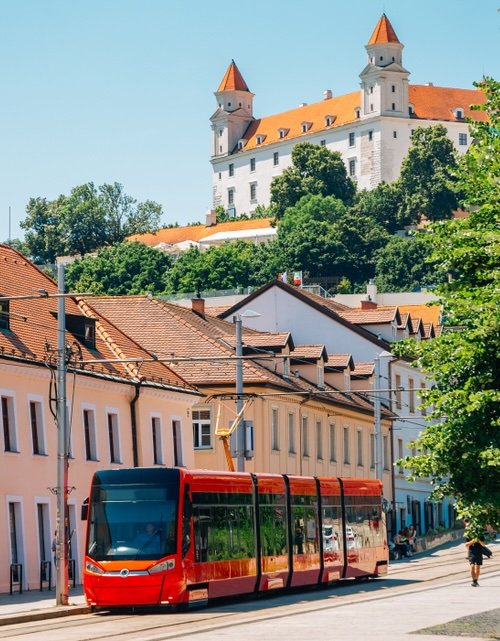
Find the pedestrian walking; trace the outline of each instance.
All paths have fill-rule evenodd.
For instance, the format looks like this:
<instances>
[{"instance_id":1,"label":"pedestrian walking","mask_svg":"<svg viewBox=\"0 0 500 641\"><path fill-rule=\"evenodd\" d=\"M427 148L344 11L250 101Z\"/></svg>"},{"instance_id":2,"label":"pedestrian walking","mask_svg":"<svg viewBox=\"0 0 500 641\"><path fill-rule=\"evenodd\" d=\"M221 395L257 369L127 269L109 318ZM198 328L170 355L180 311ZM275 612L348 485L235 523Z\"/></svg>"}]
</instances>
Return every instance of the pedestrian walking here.
<instances>
[{"instance_id":1,"label":"pedestrian walking","mask_svg":"<svg viewBox=\"0 0 500 641\"><path fill-rule=\"evenodd\" d=\"M471 585L474 587L478 587L479 585L478 581L482 564L483 556L490 558L492 554L491 550L484 545L485 541L483 536L475 538L467 538L465 544L468 552L467 556L470 566L471 575L472 581Z\"/></svg>"}]
</instances>

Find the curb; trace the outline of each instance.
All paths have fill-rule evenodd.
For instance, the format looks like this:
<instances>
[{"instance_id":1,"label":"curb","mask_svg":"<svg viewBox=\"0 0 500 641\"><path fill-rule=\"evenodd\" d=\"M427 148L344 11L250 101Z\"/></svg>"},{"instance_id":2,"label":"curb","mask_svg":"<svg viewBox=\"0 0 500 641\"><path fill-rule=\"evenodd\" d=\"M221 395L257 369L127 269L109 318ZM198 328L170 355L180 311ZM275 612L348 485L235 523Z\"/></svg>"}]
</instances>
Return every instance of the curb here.
<instances>
[{"instance_id":1,"label":"curb","mask_svg":"<svg viewBox=\"0 0 500 641\"><path fill-rule=\"evenodd\" d=\"M39 621L49 619L64 617L76 615L87 614L91 612L91 606L83 605L76 605L74 606L64 606L61 608L35 610L27 612L18 613L14 614L0 615L0 627L7 625L14 625L20 623L34 621Z\"/></svg>"}]
</instances>

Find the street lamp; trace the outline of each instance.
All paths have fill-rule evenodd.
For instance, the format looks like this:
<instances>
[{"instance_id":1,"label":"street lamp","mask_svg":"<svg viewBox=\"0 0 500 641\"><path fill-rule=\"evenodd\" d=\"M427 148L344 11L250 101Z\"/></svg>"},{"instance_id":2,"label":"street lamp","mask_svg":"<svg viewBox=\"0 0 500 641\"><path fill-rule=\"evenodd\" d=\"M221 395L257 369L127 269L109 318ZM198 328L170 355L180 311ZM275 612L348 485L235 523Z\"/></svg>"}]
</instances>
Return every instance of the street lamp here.
<instances>
[{"instance_id":1,"label":"street lamp","mask_svg":"<svg viewBox=\"0 0 500 641\"><path fill-rule=\"evenodd\" d=\"M381 417L380 386L380 358L393 358L393 356L390 352L384 351L375 356L374 361L374 383L373 387L374 391L374 416L375 460L375 464L376 478L382 482L383 477L383 455L382 440Z\"/></svg>"},{"instance_id":2,"label":"street lamp","mask_svg":"<svg viewBox=\"0 0 500 641\"><path fill-rule=\"evenodd\" d=\"M260 316L259 313L249 309L233 316L233 323L235 324L236 332L236 415L239 415L243 408L243 377L242 322L242 318L255 318ZM245 467L244 459L245 451L245 422L242 414L241 419L237 429L236 437L237 469L238 472L243 472Z\"/></svg>"}]
</instances>

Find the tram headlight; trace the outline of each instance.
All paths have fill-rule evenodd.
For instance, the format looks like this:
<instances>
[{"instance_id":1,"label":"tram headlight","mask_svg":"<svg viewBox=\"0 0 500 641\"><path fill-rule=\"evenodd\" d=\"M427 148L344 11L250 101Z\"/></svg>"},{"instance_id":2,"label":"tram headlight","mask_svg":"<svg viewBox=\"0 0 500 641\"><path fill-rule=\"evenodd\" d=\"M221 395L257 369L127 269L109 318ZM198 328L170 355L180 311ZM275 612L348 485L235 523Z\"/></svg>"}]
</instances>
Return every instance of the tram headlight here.
<instances>
[{"instance_id":1,"label":"tram headlight","mask_svg":"<svg viewBox=\"0 0 500 641\"><path fill-rule=\"evenodd\" d=\"M149 568L148 572L151 574L167 571L168 570L172 570L175 566L175 560L173 559L169 559L171 560L164 561L150 568Z\"/></svg>"},{"instance_id":2,"label":"tram headlight","mask_svg":"<svg viewBox=\"0 0 500 641\"><path fill-rule=\"evenodd\" d=\"M104 574L104 570L90 561L86 561L85 565L86 571L96 574Z\"/></svg>"}]
</instances>

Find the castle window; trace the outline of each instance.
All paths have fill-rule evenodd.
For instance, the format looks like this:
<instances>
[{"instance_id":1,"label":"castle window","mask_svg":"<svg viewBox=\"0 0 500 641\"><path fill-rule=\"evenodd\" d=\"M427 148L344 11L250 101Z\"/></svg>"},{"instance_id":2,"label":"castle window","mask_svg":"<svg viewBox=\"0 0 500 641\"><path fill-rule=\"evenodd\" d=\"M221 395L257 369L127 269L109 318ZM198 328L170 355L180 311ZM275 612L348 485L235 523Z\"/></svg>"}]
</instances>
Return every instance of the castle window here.
<instances>
[{"instance_id":1,"label":"castle window","mask_svg":"<svg viewBox=\"0 0 500 641\"><path fill-rule=\"evenodd\" d=\"M257 183L251 183L250 186L250 198L251 202L255 202L257 198Z\"/></svg>"},{"instance_id":2,"label":"castle window","mask_svg":"<svg viewBox=\"0 0 500 641\"><path fill-rule=\"evenodd\" d=\"M351 177L356 175L356 163L355 159L351 159L350 161L349 159L349 174Z\"/></svg>"},{"instance_id":3,"label":"castle window","mask_svg":"<svg viewBox=\"0 0 500 641\"><path fill-rule=\"evenodd\" d=\"M326 147L326 140L324 139L320 141L320 145L324 147L325 145Z\"/></svg>"},{"instance_id":4,"label":"castle window","mask_svg":"<svg viewBox=\"0 0 500 641\"><path fill-rule=\"evenodd\" d=\"M391 88L392 93L395 93L396 89L395 85L392 85Z\"/></svg>"},{"instance_id":5,"label":"castle window","mask_svg":"<svg viewBox=\"0 0 500 641\"><path fill-rule=\"evenodd\" d=\"M456 109L455 112L455 117L460 120L464 118L464 111L461 109Z\"/></svg>"},{"instance_id":6,"label":"castle window","mask_svg":"<svg viewBox=\"0 0 500 641\"><path fill-rule=\"evenodd\" d=\"M230 177L234 176L234 164L232 163L230 163L228 167L228 172Z\"/></svg>"},{"instance_id":7,"label":"castle window","mask_svg":"<svg viewBox=\"0 0 500 641\"><path fill-rule=\"evenodd\" d=\"M250 161L250 171L253 172L255 171L256 167L256 160L255 158L251 158Z\"/></svg>"},{"instance_id":8,"label":"castle window","mask_svg":"<svg viewBox=\"0 0 500 641\"><path fill-rule=\"evenodd\" d=\"M219 136L222 137L223 133L223 132L222 128L220 131L219 129Z\"/></svg>"},{"instance_id":9,"label":"castle window","mask_svg":"<svg viewBox=\"0 0 500 641\"><path fill-rule=\"evenodd\" d=\"M370 86L370 94L373 94L373 86Z\"/></svg>"},{"instance_id":10,"label":"castle window","mask_svg":"<svg viewBox=\"0 0 500 641\"><path fill-rule=\"evenodd\" d=\"M302 133L305 133L311 128L312 124L311 122L303 122L302 121L301 126Z\"/></svg>"},{"instance_id":11,"label":"castle window","mask_svg":"<svg viewBox=\"0 0 500 641\"><path fill-rule=\"evenodd\" d=\"M289 130L289 129L284 128L280 128L278 131L279 135L279 138L282 139L288 134Z\"/></svg>"},{"instance_id":12,"label":"castle window","mask_svg":"<svg viewBox=\"0 0 500 641\"><path fill-rule=\"evenodd\" d=\"M350 133L349 134L349 146L352 147L355 145L355 134L356 133L352 132Z\"/></svg>"},{"instance_id":13,"label":"castle window","mask_svg":"<svg viewBox=\"0 0 500 641\"><path fill-rule=\"evenodd\" d=\"M242 103L241 102L237 104L239 104L239 107L242 107Z\"/></svg>"},{"instance_id":14,"label":"castle window","mask_svg":"<svg viewBox=\"0 0 500 641\"><path fill-rule=\"evenodd\" d=\"M380 56L379 60L382 61L383 61L384 57L383 59L383 56Z\"/></svg>"},{"instance_id":15,"label":"castle window","mask_svg":"<svg viewBox=\"0 0 500 641\"><path fill-rule=\"evenodd\" d=\"M244 147L246 143L246 140L244 139L240 139L238 142L238 150L242 150Z\"/></svg>"},{"instance_id":16,"label":"castle window","mask_svg":"<svg viewBox=\"0 0 500 641\"><path fill-rule=\"evenodd\" d=\"M331 126L331 120L330 116L326 116L325 119L325 126Z\"/></svg>"},{"instance_id":17,"label":"castle window","mask_svg":"<svg viewBox=\"0 0 500 641\"><path fill-rule=\"evenodd\" d=\"M275 166L279 165L279 152L274 152L273 155L273 165Z\"/></svg>"},{"instance_id":18,"label":"castle window","mask_svg":"<svg viewBox=\"0 0 500 641\"><path fill-rule=\"evenodd\" d=\"M374 110L373 105L373 103L370 103L370 111L373 111Z\"/></svg>"},{"instance_id":19,"label":"castle window","mask_svg":"<svg viewBox=\"0 0 500 641\"><path fill-rule=\"evenodd\" d=\"M459 133L459 145L467 145L467 134L465 133Z\"/></svg>"},{"instance_id":20,"label":"castle window","mask_svg":"<svg viewBox=\"0 0 500 641\"><path fill-rule=\"evenodd\" d=\"M397 137L397 131L393 131L393 138L396 139Z\"/></svg>"},{"instance_id":21,"label":"castle window","mask_svg":"<svg viewBox=\"0 0 500 641\"><path fill-rule=\"evenodd\" d=\"M263 143L266 137L265 135L257 135L256 138L256 144L259 145Z\"/></svg>"},{"instance_id":22,"label":"castle window","mask_svg":"<svg viewBox=\"0 0 500 641\"><path fill-rule=\"evenodd\" d=\"M395 111L395 110L396 106L395 108L395 103L392 103L392 110Z\"/></svg>"},{"instance_id":23,"label":"castle window","mask_svg":"<svg viewBox=\"0 0 500 641\"><path fill-rule=\"evenodd\" d=\"M373 132L374 131L370 130L368 132L368 140L371 141L373 140Z\"/></svg>"},{"instance_id":24,"label":"castle window","mask_svg":"<svg viewBox=\"0 0 500 641\"><path fill-rule=\"evenodd\" d=\"M220 171L218 175L219 176L219 180L221 180L222 175Z\"/></svg>"},{"instance_id":25,"label":"castle window","mask_svg":"<svg viewBox=\"0 0 500 641\"><path fill-rule=\"evenodd\" d=\"M395 58L396 57L392 56L392 62L395 62Z\"/></svg>"},{"instance_id":26,"label":"castle window","mask_svg":"<svg viewBox=\"0 0 500 641\"><path fill-rule=\"evenodd\" d=\"M355 118L358 119L360 118L361 113L359 108L358 107L355 111Z\"/></svg>"},{"instance_id":27,"label":"castle window","mask_svg":"<svg viewBox=\"0 0 500 641\"><path fill-rule=\"evenodd\" d=\"M232 103L230 102L227 103L229 107L230 107Z\"/></svg>"},{"instance_id":28,"label":"castle window","mask_svg":"<svg viewBox=\"0 0 500 641\"><path fill-rule=\"evenodd\" d=\"M234 203L234 189L232 188L230 189L228 189L228 205L233 205Z\"/></svg>"}]
</instances>

